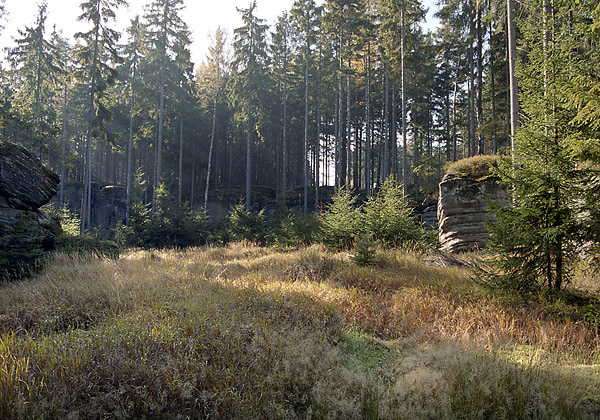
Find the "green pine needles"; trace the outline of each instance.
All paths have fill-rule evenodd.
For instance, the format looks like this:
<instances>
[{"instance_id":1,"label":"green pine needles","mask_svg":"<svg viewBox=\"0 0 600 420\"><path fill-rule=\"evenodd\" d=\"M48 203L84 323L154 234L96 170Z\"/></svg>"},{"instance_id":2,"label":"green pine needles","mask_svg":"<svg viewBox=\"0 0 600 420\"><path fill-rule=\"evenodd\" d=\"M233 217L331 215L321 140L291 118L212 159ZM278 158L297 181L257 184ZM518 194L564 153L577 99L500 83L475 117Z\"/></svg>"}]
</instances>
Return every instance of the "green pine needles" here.
<instances>
[{"instance_id":1,"label":"green pine needles","mask_svg":"<svg viewBox=\"0 0 600 420\"><path fill-rule=\"evenodd\" d=\"M326 244L339 249L349 249L362 236L368 237L387 246L394 247L412 245L424 242L426 235L425 230L418 224L413 216L413 210L406 201L402 191L402 184L396 181L393 177L389 177L384 183L376 194L368 198L364 205L358 205L358 198L352 195L351 191L345 188L340 189L333 197L333 202L321 219L323 240Z\"/></svg>"}]
</instances>

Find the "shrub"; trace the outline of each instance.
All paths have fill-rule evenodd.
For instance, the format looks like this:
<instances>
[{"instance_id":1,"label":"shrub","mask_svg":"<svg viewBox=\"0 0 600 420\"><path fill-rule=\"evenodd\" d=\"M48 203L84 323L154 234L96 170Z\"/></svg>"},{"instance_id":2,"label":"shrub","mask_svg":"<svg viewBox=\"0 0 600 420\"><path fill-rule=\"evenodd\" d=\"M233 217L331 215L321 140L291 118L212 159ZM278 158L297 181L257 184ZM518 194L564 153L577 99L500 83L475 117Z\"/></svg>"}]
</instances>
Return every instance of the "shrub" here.
<instances>
[{"instance_id":1,"label":"shrub","mask_svg":"<svg viewBox=\"0 0 600 420\"><path fill-rule=\"evenodd\" d=\"M30 214L25 213L17 219L4 235L0 236L0 278L7 280L22 278L32 275L42 267L45 259L45 253L43 247L43 241L45 236L33 220Z\"/></svg>"},{"instance_id":2,"label":"shrub","mask_svg":"<svg viewBox=\"0 0 600 420\"><path fill-rule=\"evenodd\" d=\"M360 237L356 242L351 258L354 263L360 266L370 266L376 264L376 253L377 241L373 239L373 234L369 232Z\"/></svg>"},{"instance_id":3,"label":"shrub","mask_svg":"<svg viewBox=\"0 0 600 420\"><path fill-rule=\"evenodd\" d=\"M330 246L340 249L349 249L358 235L360 234L363 223L363 215L360 206L356 206L357 199L352 194L350 190L346 188L341 188L333 195L333 201L321 218L321 231L324 243Z\"/></svg>"},{"instance_id":4,"label":"shrub","mask_svg":"<svg viewBox=\"0 0 600 420\"><path fill-rule=\"evenodd\" d=\"M295 246L308 245L314 242L316 238L316 233L318 230L318 224L314 216L310 215L305 216L296 211L297 212L289 212L280 219L277 227L274 232L276 242L281 245L286 246Z\"/></svg>"},{"instance_id":5,"label":"shrub","mask_svg":"<svg viewBox=\"0 0 600 420\"><path fill-rule=\"evenodd\" d=\"M228 223L227 230L230 235L230 239L238 241L241 240L246 240L257 243L264 243L267 235L267 229L264 211L254 212L246 210L245 203L241 202L233 207L228 216Z\"/></svg>"},{"instance_id":6,"label":"shrub","mask_svg":"<svg viewBox=\"0 0 600 420\"><path fill-rule=\"evenodd\" d=\"M416 224L415 220L412 216L413 209L409 207L403 195L402 184L398 183L391 175L384 183L381 189L374 196L370 197L364 207L366 229L372 234L374 238L392 246L398 246L409 243L415 243L424 239L424 229Z\"/></svg>"},{"instance_id":7,"label":"shrub","mask_svg":"<svg viewBox=\"0 0 600 420\"><path fill-rule=\"evenodd\" d=\"M119 242L129 246L162 248L167 247L183 247L201 245L205 243L208 236L208 220L205 212L194 212L185 204L181 204L171 195L163 184L156 190L156 211L152 212L147 204L143 203L141 191L143 187L141 176L136 175L129 216L129 226L118 226L116 230L116 236Z\"/></svg>"}]
</instances>

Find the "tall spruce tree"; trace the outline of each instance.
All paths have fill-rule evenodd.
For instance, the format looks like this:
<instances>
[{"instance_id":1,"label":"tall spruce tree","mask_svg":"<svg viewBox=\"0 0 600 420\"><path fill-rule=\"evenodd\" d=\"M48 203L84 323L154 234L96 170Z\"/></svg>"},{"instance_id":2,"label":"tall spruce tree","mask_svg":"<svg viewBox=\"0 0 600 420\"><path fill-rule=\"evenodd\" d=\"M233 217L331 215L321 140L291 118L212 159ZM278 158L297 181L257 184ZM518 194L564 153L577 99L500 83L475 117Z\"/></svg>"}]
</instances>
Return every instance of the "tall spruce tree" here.
<instances>
[{"instance_id":1,"label":"tall spruce tree","mask_svg":"<svg viewBox=\"0 0 600 420\"><path fill-rule=\"evenodd\" d=\"M146 56L149 71L152 75L153 83L158 89L158 109L157 134L154 173L153 192L153 211L156 211L156 191L163 180L163 152L165 113L165 99L169 89L172 92L176 91L178 86L181 87L181 71L187 71L176 64L176 56L181 58L181 54L186 54L185 50L189 45L189 30L181 15L184 7L183 0L152 0L147 6L144 16L148 49Z\"/></svg>"},{"instance_id":2,"label":"tall spruce tree","mask_svg":"<svg viewBox=\"0 0 600 420\"><path fill-rule=\"evenodd\" d=\"M84 181L81 210L81 232L91 228L91 199L93 138L102 135L106 136L108 132L104 123L111 116L102 99L108 87L115 82L117 74L115 64L120 60L117 50L117 43L120 33L109 27L110 23L115 20L117 7L128 5L125 0L86 0L79 5L83 13L78 17L79 21L91 23L91 28L86 32L80 32L74 35L81 42L74 53L81 64L78 73L80 82L88 87L87 124Z\"/></svg>"},{"instance_id":3,"label":"tall spruce tree","mask_svg":"<svg viewBox=\"0 0 600 420\"><path fill-rule=\"evenodd\" d=\"M61 58L53 41L46 38L47 4L43 2L38 5L38 11L35 24L18 31L19 37L15 39L16 46L8 50L8 55L13 75L13 87L18 89L15 98L15 104L24 115L24 119L29 121L31 125L28 144L41 158L43 150L49 153L50 146L48 142L56 128L52 126L56 123L56 111L52 105L52 101L62 72Z\"/></svg>"},{"instance_id":4,"label":"tall spruce tree","mask_svg":"<svg viewBox=\"0 0 600 420\"><path fill-rule=\"evenodd\" d=\"M508 206L497 208L497 222L490 225L490 240L492 249L500 253L497 262L501 273L495 278L501 280L503 285L526 291L546 284L549 289L560 290L569 278L569 263L577 253L577 233L580 229L580 219L572 204L581 199L573 195L577 182L578 163L573 157L571 151L579 142L569 122L575 114L566 107L562 91L569 78L574 62L572 50L575 45L571 27L570 7L564 3L550 5L544 0L538 0L538 6L523 26L524 42L527 47L527 54L522 64L519 80L519 87L522 93L521 107L529 119L518 129L515 141L515 159L519 165L513 168L509 164L504 173L505 181L512 191L513 197Z\"/></svg>"},{"instance_id":5,"label":"tall spruce tree","mask_svg":"<svg viewBox=\"0 0 600 420\"><path fill-rule=\"evenodd\" d=\"M269 58L267 53L266 32L268 28L263 19L258 18L255 14L256 8L255 0L247 9L238 9L242 17L243 25L235 30L234 51L234 62L235 72L233 80L233 95L234 105L238 110L238 118L245 119L246 127L246 190L245 199L247 212L251 209L252 159L253 139L256 133L255 126L261 102L264 98L264 91L268 87L266 70L268 69ZM241 115L242 109L245 110L245 116Z\"/></svg>"}]
</instances>

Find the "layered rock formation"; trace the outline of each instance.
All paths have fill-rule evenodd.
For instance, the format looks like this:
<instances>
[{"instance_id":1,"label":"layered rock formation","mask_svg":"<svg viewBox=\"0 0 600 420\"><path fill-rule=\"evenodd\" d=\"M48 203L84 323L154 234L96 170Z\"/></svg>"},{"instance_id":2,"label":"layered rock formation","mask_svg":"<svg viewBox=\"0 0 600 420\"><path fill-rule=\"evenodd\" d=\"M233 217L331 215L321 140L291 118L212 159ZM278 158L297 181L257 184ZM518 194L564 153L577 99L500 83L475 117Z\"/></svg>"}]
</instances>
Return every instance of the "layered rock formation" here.
<instances>
[{"instance_id":1,"label":"layered rock formation","mask_svg":"<svg viewBox=\"0 0 600 420\"><path fill-rule=\"evenodd\" d=\"M49 201L56 193L56 189L61 180L56 174L45 167L40 160L24 148L18 145L4 141L0 141L0 234L4 234L13 225L14 221L26 213L30 214L33 220L50 236L60 233L60 223L38 209Z\"/></svg>"},{"instance_id":2,"label":"layered rock formation","mask_svg":"<svg viewBox=\"0 0 600 420\"><path fill-rule=\"evenodd\" d=\"M461 174L452 173L445 176L439 186L438 214L439 224L439 239L442 250L455 253L473 251L486 247L486 234L485 223L491 216L488 210L488 201L505 202L505 189L499 185L499 179L491 175L481 177L465 176Z\"/></svg>"}]
</instances>

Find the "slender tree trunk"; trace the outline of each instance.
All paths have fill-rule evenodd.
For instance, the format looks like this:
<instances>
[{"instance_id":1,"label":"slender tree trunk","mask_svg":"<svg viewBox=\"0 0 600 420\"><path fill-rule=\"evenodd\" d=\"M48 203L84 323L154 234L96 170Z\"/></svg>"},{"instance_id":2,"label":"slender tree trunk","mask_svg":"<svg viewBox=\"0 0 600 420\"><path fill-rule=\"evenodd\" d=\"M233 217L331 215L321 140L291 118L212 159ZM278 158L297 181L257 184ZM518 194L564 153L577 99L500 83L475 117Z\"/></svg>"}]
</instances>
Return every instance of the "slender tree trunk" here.
<instances>
[{"instance_id":1,"label":"slender tree trunk","mask_svg":"<svg viewBox=\"0 0 600 420\"><path fill-rule=\"evenodd\" d=\"M65 149L66 135L67 117L68 95L68 86L65 81L64 91L62 123L60 142L61 155L60 164L60 181L61 179L59 190L59 201L61 206L65 205L64 204L64 185L66 181L65 176Z\"/></svg>"},{"instance_id":2,"label":"slender tree trunk","mask_svg":"<svg viewBox=\"0 0 600 420\"><path fill-rule=\"evenodd\" d=\"M475 133L476 129L475 114L475 99L476 95L475 86L475 70L474 57L475 53L474 42L474 24L472 16L472 0L470 0L469 16L470 26L468 63L469 67L469 84L468 82L469 90L469 156L474 156L476 153L476 138Z\"/></svg>"},{"instance_id":3,"label":"slender tree trunk","mask_svg":"<svg viewBox=\"0 0 600 420\"><path fill-rule=\"evenodd\" d=\"M458 83L460 63L460 55L457 64L455 79L453 95L452 115L453 122L452 145L453 152L453 156L452 161L457 161L457 109L456 105L457 99Z\"/></svg>"},{"instance_id":4,"label":"slender tree trunk","mask_svg":"<svg viewBox=\"0 0 600 420\"><path fill-rule=\"evenodd\" d=\"M283 109L283 157L282 180L282 194L283 198L284 206L286 206L286 193L288 186L287 174L288 170L288 156L287 133L287 64L287 35L284 40L284 72L283 76L284 86Z\"/></svg>"},{"instance_id":5,"label":"slender tree trunk","mask_svg":"<svg viewBox=\"0 0 600 420\"><path fill-rule=\"evenodd\" d=\"M347 84L346 101L346 159L347 165L345 173L346 173L346 185L350 185L351 175L352 162L351 143L351 83L350 74L348 74L346 80ZM349 71L351 64L349 60L348 67Z\"/></svg>"},{"instance_id":6,"label":"slender tree trunk","mask_svg":"<svg viewBox=\"0 0 600 420\"><path fill-rule=\"evenodd\" d=\"M91 70L90 92L88 108L88 123L86 139L86 159L83 194L82 202L80 231L83 233L91 226L91 177L92 167L92 136L93 122L95 114L95 107L94 102L95 98L96 78L96 70L99 53L99 27L96 25L94 39L94 51ZM97 13L100 14L100 3L98 3L98 8Z\"/></svg>"},{"instance_id":7,"label":"slender tree trunk","mask_svg":"<svg viewBox=\"0 0 600 420\"><path fill-rule=\"evenodd\" d=\"M484 140L482 132L483 122L483 107L482 103L483 91L483 52L482 15L482 9L481 0L476 0L476 22L477 44L477 135L478 143L477 154L484 154Z\"/></svg>"},{"instance_id":8,"label":"slender tree trunk","mask_svg":"<svg viewBox=\"0 0 600 420\"><path fill-rule=\"evenodd\" d=\"M383 174L384 180L389 174L389 162L390 136L389 121L390 117L389 102L389 69L388 64L386 61L384 64L384 141L383 148L384 146L383 157Z\"/></svg>"},{"instance_id":9,"label":"slender tree trunk","mask_svg":"<svg viewBox=\"0 0 600 420\"><path fill-rule=\"evenodd\" d=\"M212 124L210 145L209 148L208 164L207 169L207 175L205 191L204 198L204 210L207 211L208 199L209 185L211 172L212 162L212 156L213 150L216 131L216 125L217 103L217 95L215 95L213 106Z\"/></svg>"},{"instance_id":10,"label":"slender tree trunk","mask_svg":"<svg viewBox=\"0 0 600 420\"><path fill-rule=\"evenodd\" d=\"M317 115L317 128L315 146L315 172L316 176L315 183L315 206L314 208L315 212L318 212L319 206L319 195L320 175L320 171L321 137L321 123L322 79L321 81L322 73L322 53L320 45L319 47L318 81L318 92Z\"/></svg>"},{"instance_id":11,"label":"slender tree trunk","mask_svg":"<svg viewBox=\"0 0 600 420\"><path fill-rule=\"evenodd\" d=\"M391 118L390 122L391 132L391 171L397 181L398 178L398 145L397 126L398 121L396 96L397 94L397 86L396 81L392 78L391 101Z\"/></svg>"},{"instance_id":12,"label":"slender tree trunk","mask_svg":"<svg viewBox=\"0 0 600 420\"><path fill-rule=\"evenodd\" d=\"M405 74L405 53L406 49L405 28L405 0L401 0L401 77L402 99L402 124L403 166L402 170L403 192L404 197L407 197L408 178L409 172L407 154L407 118L406 97Z\"/></svg>"},{"instance_id":13,"label":"slender tree trunk","mask_svg":"<svg viewBox=\"0 0 600 420\"><path fill-rule=\"evenodd\" d=\"M251 148L252 144L252 129L250 97L248 99L247 128L246 156L246 210L250 212L251 206L251 192L252 158Z\"/></svg>"},{"instance_id":14,"label":"slender tree trunk","mask_svg":"<svg viewBox=\"0 0 600 420\"><path fill-rule=\"evenodd\" d=\"M339 102L339 90L336 94L334 104L335 108L334 112L335 116L334 121L335 141L334 148L334 167L335 169L334 174L335 180L334 184L336 188L340 188L341 184L340 178L341 156L341 142L340 125L339 121L340 117Z\"/></svg>"},{"instance_id":15,"label":"slender tree trunk","mask_svg":"<svg viewBox=\"0 0 600 420\"><path fill-rule=\"evenodd\" d=\"M195 201L195 165L195 161L192 165L191 179L190 198L190 209L193 210ZM206 205L205 208L206 210Z\"/></svg>"},{"instance_id":16,"label":"slender tree trunk","mask_svg":"<svg viewBox=\"0 0 600 420\"><path fill-rule=\"evenodd\" d=\"M164 70L161 63L160 87L159 108L158 137L157 142L156 162L155 169L156 167L153 194L153 200L152 207L154 213L157 210L156 205L156 192L160 185L162 177L162 154L163 134L164 112L165 79Z\"/></svg>"},{"instance_id":17,"label":"slender tree trunk","mask_svg":"<svg viewBox=\"0 0 600 420\"><path fill-rule=\"evenodd\" d=\"M304 83L305 87L304 110L304 144L303 157L304 155L303 164L303 214L306 216L308 212L308 184L309 180L308 173L309 169L308 166L308 132L309 128L308 119L309 93L309 58L310 48L308 34L308 28L306 33L305 58L305 66Z\"/></svg>"},{"instance_id":18,"label":"slender tree trunk","mask_svg":"<svg viewBox=\"0 0 600 420\"><path fill-rule=\"evenodd\" d=\"M346 185L346 169L347 164L346 147L346 141L347 141L344 130L344 124L343 87L343 56L342 52L344 36L343 35L343 23L342 14L341 12L339 25L340 29L339 42L339 84L338 88L339 92L339 105L338 109L339 113L339 121L338 119L340 142L340 156L339 179L339 187Z\"/></svg>"},{"instance_id":19,"label":"slender tree trunk","mask_svg":"<svg viewBox=\"0 0 600 420\"><path fill-rule=\"evenodd\" d=\"M179 168L178 179L179 183L178 188L178 202L180 206L182 204L183 186L183 119L180 115L180 130L179 153Z\"/></svg>"},{"instance_id":20,"label":"slender tree trunk","mask_svg":"<svg viewBox=\"0 0 600 420\"><path fill-rule=\"evenodd\" d=\"M519 110L518 99L518 91L515 66L516 68L516 31L514 11L513 0L507 0L508 40L509 72L510 100L510 116L511 152L513 159L513 164L515 164L515 155L514 140L519 122L518 115Z\"/></svg>"},{"instance_id":21,"label":"slender tree trunk","mask_svg":"<svg viewBox=\"0 0 600 420\"><path fill-rule=\"evenodd\" d=\"M490 71L491 93L491 106L492 110L493 132L493 153L496 154L498 153L498 136L496 126L496 100L495 77L495 51L490 44ZM490 22L490 35L492 32L492 22ZM490 42L491 45L491 39Z\"/></svg>"},{"instance_id":22,"label":"slender tree trunk","mask_svg":"<svg viewBox=\"0 0 600 420\"><path fill-rule=\"evenodd\" d=\"M365 116L366 124L366 133L365 168L365 185L367 197L370 197L371 193L371 151L371 82L371 45L369 40L368 44L367 55L367 69L366 92Z\"/></svg>"},{"instance_id":23,"label":"slender tree trunk","mask_svg":"<svg viewBox=\"0 0 600 420\"><path fill-rule=\"evenodd\" d=\"M130 85L130 111L129 128L127 148L127 156L126 179L126 198L127 202L126 211L126 226L129 226L129 222L131 206L131 196L132 174L133 170L132 166L133 144L133 134L135 91L132 85Z\"/></svg>"}]
</instances>

